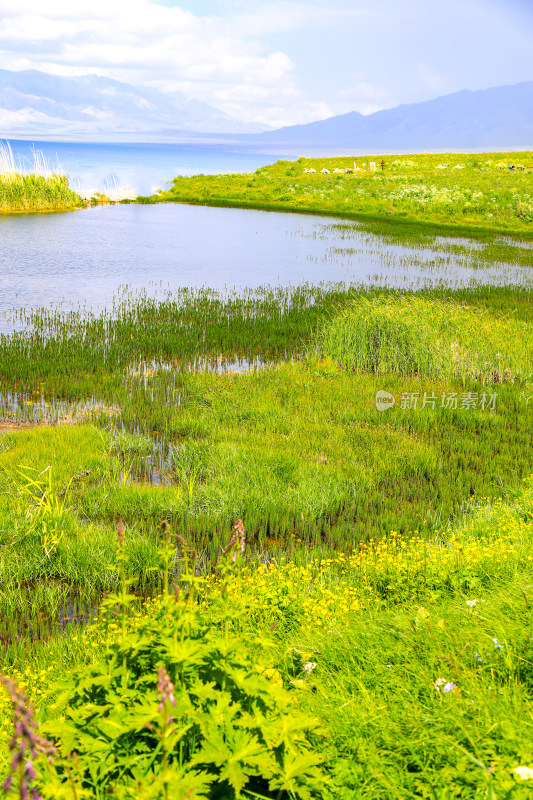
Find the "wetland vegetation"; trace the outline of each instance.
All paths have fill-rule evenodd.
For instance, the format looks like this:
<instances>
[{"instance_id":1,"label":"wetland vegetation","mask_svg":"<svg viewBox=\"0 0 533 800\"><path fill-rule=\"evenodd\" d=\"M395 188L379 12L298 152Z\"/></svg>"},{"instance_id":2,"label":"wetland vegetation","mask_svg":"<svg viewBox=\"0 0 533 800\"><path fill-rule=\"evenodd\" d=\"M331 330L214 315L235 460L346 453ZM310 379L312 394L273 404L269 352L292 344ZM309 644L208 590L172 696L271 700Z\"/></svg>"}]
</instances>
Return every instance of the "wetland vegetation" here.
<instances>
[{"instance_id":1,"label":"wetland vegetation","mask_svg":"<svg viewBox=\"0 0 533 800\"><path fill-rule=\"evenodd\" d=\"M41 154L36 151L33 152L35 164L32 172L24 171L16 164L9 145L0 145L0 214L27 212L40 212L70 210L83 207L86 203L81 197L70 189L67 176L50 171Z\"/></svg>"},{"instance_id":2,"label":"wetland vegetation","mask_svg":"<svg viewBox=\"0 0 533 800\"><path fill-rule=\"evenodd\" d=\"M386 246L407 242L420 262L429 246L450 266L449 281L430 281L435 262L425 263L427 279L413 286L328 284L229 292L183 289L155 300L144 293L123 293L106 312L18 311L18 332L0 336L0 671L8 677L0 694L0 766L7 775L23 740L35 763L28 772L16 761L10 792L33 786L43 797L204 798L326 798L526 798L533 767L531 568L533 561L533 317L530 246L488 231L436 240L432 230L393 222L368 224ZM453 281L458 258L477 279ZM338 223L339 249L348 249L349 223ZM23 724L12 740L12 701ZM503 214L501 228L530 230ZM390 398L384 411L377 400L383 393Z\"/></svg>"},{"instance_id":3,"label":"wetland vegetation","mask_svg":"<svg viewBox=\"0 0 533 800\"><path fill-rule=\"evenodd\" d=\"M300 158L296 162L280 161L248 175L232 175L176 177L169 189L149 198L139 198L147 202L173 201L325 214L370 221L394 219L413 224L433 225L440 229L469 228L507 231L518 235L525 233L530 240L533 217L532 171L533 157L531 152L474 154L421 154L405 156L381 156L320 158Z\"/></svg>"}]
</instances>

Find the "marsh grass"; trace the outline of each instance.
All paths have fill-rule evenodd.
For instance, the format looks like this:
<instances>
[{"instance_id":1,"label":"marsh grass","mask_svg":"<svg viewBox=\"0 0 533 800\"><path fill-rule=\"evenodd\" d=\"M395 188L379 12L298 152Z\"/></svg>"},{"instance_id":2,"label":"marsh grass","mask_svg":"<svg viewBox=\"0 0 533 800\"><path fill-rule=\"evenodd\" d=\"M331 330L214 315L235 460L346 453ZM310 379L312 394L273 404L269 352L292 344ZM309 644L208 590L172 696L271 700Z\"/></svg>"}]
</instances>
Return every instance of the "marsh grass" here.
<instances>
[{"instance_id":1,"label":"marsh grass","mask_svg":"<svg viewBox=\"0 0 533 800\"><path fill-rule=\"evenodd\" d=\"M198 548L198 568L208 573L216 562L235 518L243 517L248 531L250 557L267 563L283 554L304 565L308 557L328 558L345 549L396 532L430 539L486 498L495 498L530 472L530 440L533 388L521 376L489 385L497 394L495 409L400 408L381 413L375 406L376 391L385 389L398 397L411 392L436 396L451 392L484 391L469 370L454 372L442 361L442 372L434 374L431 360L403 372L391 361L388 372L374 372L370 365L340 366L341 359L316 353L324 334L361 305L383 322L382 308L390 308L401 323L410 318L414 354L419 353L416 332L419 320L430 338L444 336L426 322L438 307L445 335L467 335L474 350L502 347L502 365L515 358L519 375L528 356L526 327L522 343L508 333L524 327L531 318L530 295L521 289L487 287L479 290L409 294L378 290L328 294L295 294L298 303L259 302L204 305L195 306L132 309L128 322L91 320L77 331L72 317L47 320L55 348L71 347L66 372L61 361L45 361L47 336L36 339L35 360L26 378L29 384L45 362L49 367L48 386L72 385L79 396L98 379L103 399L93 408L108 409L89 424L83 413L64 414L74 424L60 425L56 399L47 410L45 388L4 405L4 414L15 416L8 431L0 436L0 536L4 547L2 593L3 636L11 641L25 630L37 631L40 614L43 637L58 619L68 620L71 603L92 609L96 598L117 588L115 524L120 517L129 525L128 556L134 567L136 593L156 592L160 582L157 560L160 519L168 519ZM246 359L257 353L253 336L265 335L261 370L219 372L220 356L212 359L213 369L193 373L183 365L200 357L206 340L198 341L197 322L215 315L225 313L212 342L225 330L225 358L237 349ZM269 347L281 330L284 352L293 359L268 365ZM9 357L22 338L4 339L6 376L15 371ZM47 424L17 431L17 421L35 418L36 408ZM28 476L39 481L38 501L27 496ZM115 347L112 363L129 365L109 373L105 348ZM187 336L174 335L175 319L186 321ZM170 361L173 347L182 347L180 363ZM108 345L109 332L123 330L115 344ZM144 356L162 356L157 344L167 349L164 363ZM446 309L458 310L456 323L446 320ZM131 350L121 355L119 343L130 339ZM249 351L246 347L246 325L253 332ZM137 337L133 320L144 320ZM30 349L35 344L30 332L24 339ZM77 367L90 362L91 376ZM162 343L152 333L162 329ZM368 346L359 337L357 347Z\"/></svg>"},{"instance_id":2,"label":"marsh grass","mask_svg":"<svg viewBox=\"0 0 533 800\"><path fill-rule=\"evenodd\" d=\"M84 207L85 203L81 197L69 189L67 176L59 173L53 173L49 168L41 152L34 150L34 158L33 171L29 172L16 164L9 144L1 144L0 149L0 213L57 211Z\"/></svg>"},{"instance_id":3,"label":"marsh grass","mask_svg":"<svg viewBox=\"0 0 533 800\"><path fill-rule=\"evenodd\" d=\"M387 374L418 375L433 378L458 379L463 382L497 383L516 380L529 381L533 380L533 337L530 323L514 316L512 308L508 313L491 313L486 309L468 305L465 300L447 299L402 294L372 298L360 297L348 306L335 318L321 323L317 338L317 354L332 358L344 368Z\"/></svg>"},{"instance_id":4,"label":"marsh grass","mask_svg":"<svg viewBox=\"0 0 533 800\"><path fill-rule=\"evenodd\" d=\"M533 405L531 374L531 293L526 287L494 286L400 292L378 287L303 287L221 296L208 290L184 291L160 301L128 295L103 315L21 312L25 330L0 339L3 426L0 441L0 668L27 690L43 722L54 726L67 754L75 740L86 796L100 798L106 780L128 796L117 783L139 760L138 741L150 741L157 715L156 658L163 658L176 688L180 665L193 675L201 645L217 681L222 664L232 663L241 695L261 667L261 691L283 686L282 701L321 721L326 736L316 736L307 766L323 763L331 782L322 781L318 794L326 799L525 797L518 767L533 767L530 640L532 536L531 440ZM375 392L429 394L481 392L487 387L498 394L494 408L400 407L378 412ZM464 257L481 269L507 260L527 271L530 250L480 234L473 257L468 241L444 241L443 258ZM236 519L244 519L247 551L228 587L216 577ZM231 721L220 703L208 720L225 719L221 764L240 757ZM5 763L11 724L7 695L0 692L0 767ZM179 601L203 618L196 637L193 617L176 634L175 611ZM390 240L428 245L424 237L390 225ZM194 563L169 540L168 529L178 532L195 552ZM120 727L123 763L119 770L114 744ZM69 797L70 788L55 783L47 794ZM220 687L210 679L204 696L221 698ZM222 645L214 612L223 603ZM175 741L163 735L166 765ZM85 702L99 700L111 685L99 712ZM49 682L60 675L62 686L50 695ZM128 686L127 664L141 681ZM117 547L117 522L124 535ZM101 759L103 742L111 758ZM307 797L303 777L297 787Z\"/></svg>"}]
</instances>

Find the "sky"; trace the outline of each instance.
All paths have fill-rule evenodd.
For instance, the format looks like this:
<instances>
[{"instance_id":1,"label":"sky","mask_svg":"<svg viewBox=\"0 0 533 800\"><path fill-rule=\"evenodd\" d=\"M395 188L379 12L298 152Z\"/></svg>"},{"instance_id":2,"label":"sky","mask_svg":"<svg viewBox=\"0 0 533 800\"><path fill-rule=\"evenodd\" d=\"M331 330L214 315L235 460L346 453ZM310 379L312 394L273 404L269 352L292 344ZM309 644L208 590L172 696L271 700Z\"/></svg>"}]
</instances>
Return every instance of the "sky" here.
<instances>
[{"instance_id":1,"label":"sky","mask_svg":"<svg viewBox=\"0 0 533 800\"><path fill-rule=\"evenodd\" d=\"M63 76L96 74L136 85L181 92L209 104L238 120L274 126L303 123L353 111L367 114L377 110L430 99L466 88L474 90L533 80L533 0L326 0L84 0L0 0L0 68L11 70L36 69Z\"/></svg>"}]
</instances>

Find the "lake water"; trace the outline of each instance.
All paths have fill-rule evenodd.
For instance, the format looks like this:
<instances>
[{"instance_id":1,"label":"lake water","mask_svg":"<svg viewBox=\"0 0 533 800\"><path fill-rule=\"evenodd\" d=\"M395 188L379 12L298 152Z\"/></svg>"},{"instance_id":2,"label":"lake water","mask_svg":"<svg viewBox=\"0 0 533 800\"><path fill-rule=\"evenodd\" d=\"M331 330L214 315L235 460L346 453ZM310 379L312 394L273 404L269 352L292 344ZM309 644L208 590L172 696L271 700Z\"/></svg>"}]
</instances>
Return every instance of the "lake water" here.
<instances>
[{"instance_id":1,"label":"lake water","mask_svg":"<svg viewBox=\"0 0 533 800\"><path fill-rule=\"evenodd\" d=\"M10 310L49 307L96 310L111 306L113 297L125 285L132 291L144 289L152 296L183 287L206 287L222 290L270 285L287 286L305 283L385 283L398 286L415 286L445 280L450 286L475 280L494 283L531 282L530 270L500 265L480 269L478 244L465 257L442 249L447 240L441 240L439 249L387 244L379 237L365 232L358 224L319 216L172 204L151 205L122 205L98 206L79 211L54 214L0 216L0 332L10 332L18 327L9 314Z\"/></svg>"},{"instance_id":2,"label":"lake water","mask_svg":"<svg viewBox=\"0 0 533 800\"><path fill-rule=\"evenodd\" d=\"M154 194L159 188L167 188L167 184L177 175L232 173L247 173L283 158L293 159L298 156L256 152L252 147L234 146L227 144L120 144L9 140L16 165L29 172L34 170L36 151L39 161L43 157L48 169L68 174L70 187L86 196L99 192L108 194L117 190L128 190L133 196Z\"/></svg>"}]
</instances>

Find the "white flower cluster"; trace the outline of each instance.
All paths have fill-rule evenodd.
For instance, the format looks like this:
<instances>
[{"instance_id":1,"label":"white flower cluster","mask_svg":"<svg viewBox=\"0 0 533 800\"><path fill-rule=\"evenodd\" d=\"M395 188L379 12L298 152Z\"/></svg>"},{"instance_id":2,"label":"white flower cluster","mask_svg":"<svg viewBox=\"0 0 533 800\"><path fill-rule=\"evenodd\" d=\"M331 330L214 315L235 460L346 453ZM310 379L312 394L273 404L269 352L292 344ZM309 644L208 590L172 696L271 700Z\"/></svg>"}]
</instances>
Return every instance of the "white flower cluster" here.
<instances>
[{"instance_id":1,"label":"white flower cluster","mask_svg":"<svg viewBox=\"0 0 533 800\"><path fill-rule=\"evenodd\" d=\"M394 201L413 200L423 203L435 205L477 205L485 198L482 192L465 189L441 187L431 185L416 183L418 184L405 184L389 194L389 199Z\"/></svg>"}]
</instances>

